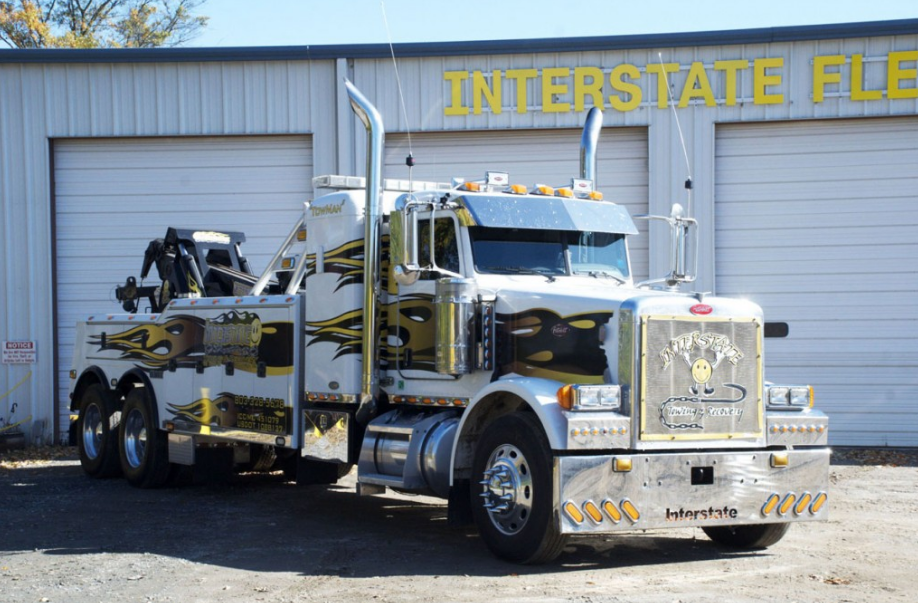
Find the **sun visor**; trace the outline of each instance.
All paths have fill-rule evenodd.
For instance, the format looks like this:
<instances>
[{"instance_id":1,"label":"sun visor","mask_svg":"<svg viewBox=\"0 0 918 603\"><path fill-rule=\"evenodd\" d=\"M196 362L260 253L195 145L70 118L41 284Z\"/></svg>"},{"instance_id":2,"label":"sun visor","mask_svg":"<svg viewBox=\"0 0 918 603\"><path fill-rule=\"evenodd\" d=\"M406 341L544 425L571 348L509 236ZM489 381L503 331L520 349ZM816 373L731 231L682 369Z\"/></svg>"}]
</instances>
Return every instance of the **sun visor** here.
<instances>
[{"instance_id":1,"label":"sun visor","mask_svg":"<svg viewBox=\"0 0 918 603\"><path fill-rule=\"evenodd\" d=\"M638 232L627 210L622 206L607 202L564 198L527 196L523 197L475 195L467 195L455 199L467 210L475 225L487 227L545 230L585 231L634 235Z\"/></svg>"}]
</instances>

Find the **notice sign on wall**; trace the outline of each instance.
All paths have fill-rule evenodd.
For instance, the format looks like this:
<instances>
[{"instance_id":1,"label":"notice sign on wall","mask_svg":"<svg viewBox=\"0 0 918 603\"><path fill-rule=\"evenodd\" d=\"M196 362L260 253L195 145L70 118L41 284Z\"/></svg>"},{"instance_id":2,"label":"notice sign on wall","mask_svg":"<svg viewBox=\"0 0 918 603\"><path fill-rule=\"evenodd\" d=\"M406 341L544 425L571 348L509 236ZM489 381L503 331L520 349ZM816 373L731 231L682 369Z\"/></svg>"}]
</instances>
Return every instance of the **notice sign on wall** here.
<instances>
[{"instance_id":1,"label":"notice sign on wall","mask_svg":"<svg viewBox=\"0 0 918 603\"><path fill-rule=\"evenodd\" d=\"M37 357L37 350L35 341L2 341L2 364L35 364Z\"/></svg>"}]
</instances>

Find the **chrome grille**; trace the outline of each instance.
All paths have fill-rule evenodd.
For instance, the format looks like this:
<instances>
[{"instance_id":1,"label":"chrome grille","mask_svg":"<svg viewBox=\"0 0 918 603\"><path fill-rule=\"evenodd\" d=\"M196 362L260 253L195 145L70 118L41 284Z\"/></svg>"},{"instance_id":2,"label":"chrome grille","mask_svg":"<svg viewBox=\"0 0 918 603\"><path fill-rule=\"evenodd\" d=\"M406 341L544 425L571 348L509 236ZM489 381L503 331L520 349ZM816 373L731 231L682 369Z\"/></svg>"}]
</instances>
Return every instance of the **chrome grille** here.
<instances>
[{"instance_id":1,"label":"chrome grille","mask_svg":"<svg viewBox=\"0 0 918 603\"><path fill-rule=\"evenodd\" d=\"M640 439L646 441L735 439L761 437L763 432L761 364L761 324L755 319L704 319L696 317L645 316L641 318L642 335L641 339L642 355L640 416Z\"/></svg>"}]
</instances>

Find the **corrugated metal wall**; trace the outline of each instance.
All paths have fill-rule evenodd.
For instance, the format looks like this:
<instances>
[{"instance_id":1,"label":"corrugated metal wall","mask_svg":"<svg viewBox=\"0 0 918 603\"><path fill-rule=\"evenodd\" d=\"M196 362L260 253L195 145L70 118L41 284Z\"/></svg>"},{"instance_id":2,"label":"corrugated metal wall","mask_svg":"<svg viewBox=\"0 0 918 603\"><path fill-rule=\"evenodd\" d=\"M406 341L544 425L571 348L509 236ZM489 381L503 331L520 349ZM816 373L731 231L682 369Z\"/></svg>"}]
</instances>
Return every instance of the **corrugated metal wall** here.
<instances>
[{"instance_id":1,"label":"corrugated metal wall","mask_svg":"<svg viewBox=\"0 0 918 603\"><path fill-rule=\"evenodd\" d=\"M326 145L314 160L317 172L336 172L336 105L333 91L336 85L334 61L284 61L280 62L109 64L0 64L0 208L4 257L0 263L0 340L29 340L38 342L38 362L30 365L0 365L0 397L0 427L29 418L24 425L31 440L33 425L38 441L53 440L55 335L54 328L52 167L49 150L52 139L81 137L187 136L266 134L314 134Z\"/></svg>"}]
</instances>

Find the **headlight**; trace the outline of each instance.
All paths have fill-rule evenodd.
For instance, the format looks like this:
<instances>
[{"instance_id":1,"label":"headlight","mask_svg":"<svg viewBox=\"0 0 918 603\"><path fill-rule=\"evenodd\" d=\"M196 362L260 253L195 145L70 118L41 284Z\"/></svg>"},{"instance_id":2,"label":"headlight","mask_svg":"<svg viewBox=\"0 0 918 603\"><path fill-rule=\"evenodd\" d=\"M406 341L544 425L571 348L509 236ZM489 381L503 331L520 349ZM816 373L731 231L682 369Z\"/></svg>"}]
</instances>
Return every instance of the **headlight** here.
<instances>
[{"instance_id":1,"label":"headlight","mask_svg":"<svg viewBox=\"0 0 918 603\"><path fill-rule=\"evenodd\" d=\"M619 410L621 406L621 391L619 385L587 385L572 384L564 386L558 390L558 402L564 408L570 410Z\"/></svg>"},{"instance_id":2,"label":"headlight","mask_svg":"<svg viewBox=\"0 0 918 603\"><path fill-rule=\"evenodd\" d=\"M768 406L787 406L799 408L809 407L813 406L814 397L813 388L810 386L773 386L768 388L767 394Z\"/></svg>"}]
</instances>

